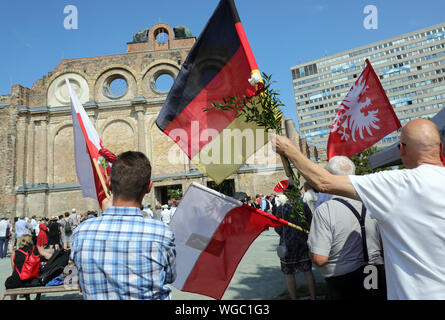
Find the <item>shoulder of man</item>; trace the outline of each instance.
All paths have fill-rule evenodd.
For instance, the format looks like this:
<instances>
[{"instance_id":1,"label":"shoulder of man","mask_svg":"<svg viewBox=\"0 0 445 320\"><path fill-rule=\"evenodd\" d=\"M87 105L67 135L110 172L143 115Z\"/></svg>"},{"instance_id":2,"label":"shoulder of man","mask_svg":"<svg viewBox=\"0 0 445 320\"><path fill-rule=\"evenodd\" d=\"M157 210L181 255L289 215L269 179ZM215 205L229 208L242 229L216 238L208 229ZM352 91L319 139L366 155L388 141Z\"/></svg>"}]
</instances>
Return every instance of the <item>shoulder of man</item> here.
<instances>
[{"instance_id":1,"label":"shoulder of man","mask_svg":"<svg viewBox=\"0 0 445 320\"><path fill-rule=\"evenodd\" d=\"M145 233L146 231L148 237L150 237L154 234L156 234L156 237L159 238L160 242L164 243L164 245L168 245L169 246L174 245L175 238L173 230L172 230L171 226L160 220L154 219L146 219L142 222L144 223Z\"/></svg>"},{"instance_id":2,"label":"shoulder of man","mask_svg":"<svg viewBox=\"0 0 445 320\"><path fill-rule=\"evenodd\" d=\"M334 199L341 199L347 202L352 205L355 209L359 211L360 214L362 208L363 204L361 201L360 201L344 197L338 196L333 195L331 199L327 201L326 201L319 206L323 206L325 203L329 210L341 210L345 209L350 210L346 205Z\"/></svg>"},{"instance_id":3,"label":"shoulder of man","mask_svg":"<svg viewBox=\"0 0 445 320\"><path fill-rule=\"evenodd\" d=\"M350 211L350 209L344 204L339 201L333 199L337 198L342 199L348 202L349 203L360 213L362 208L362 202L352 199L344 197L336 196L331 196L333 197L329 200L324 202L318 206L314 212L314 216L324 216L326 219L328 215L334 214L339 211L342 212L346 211L346 210Z\"/></svg>"}]
</instances>

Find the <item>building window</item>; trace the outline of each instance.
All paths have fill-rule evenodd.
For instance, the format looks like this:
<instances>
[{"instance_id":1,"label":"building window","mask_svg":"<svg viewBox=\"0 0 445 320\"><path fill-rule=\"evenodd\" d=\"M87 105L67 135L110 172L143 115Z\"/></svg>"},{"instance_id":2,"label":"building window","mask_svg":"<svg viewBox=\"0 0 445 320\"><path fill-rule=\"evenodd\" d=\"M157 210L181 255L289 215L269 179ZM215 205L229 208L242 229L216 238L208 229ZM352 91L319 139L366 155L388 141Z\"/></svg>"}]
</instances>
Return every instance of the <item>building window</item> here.
<instances>
[{"instance_id":1,"label":"building window","mask_svg":"<svg viewBox=\"0 0 445 320\"><path fill-rule=\"evenodd\" d=\"M104 82L103 91L104 95L111 99L116 99L120 98L124 96L128 90L128 83L126 79L121 75L120 74L116 74L116 75L111 76Z\"/></svg>"}]
</instances>

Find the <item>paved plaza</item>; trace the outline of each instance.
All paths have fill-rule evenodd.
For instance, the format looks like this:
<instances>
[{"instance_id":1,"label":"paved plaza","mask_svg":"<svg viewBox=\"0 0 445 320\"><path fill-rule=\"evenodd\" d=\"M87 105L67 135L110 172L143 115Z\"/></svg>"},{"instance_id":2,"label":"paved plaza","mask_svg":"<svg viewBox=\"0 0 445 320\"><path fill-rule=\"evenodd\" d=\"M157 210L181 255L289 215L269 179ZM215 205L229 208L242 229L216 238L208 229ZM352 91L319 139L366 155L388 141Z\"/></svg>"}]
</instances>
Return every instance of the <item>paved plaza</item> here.
<instances>
[{"instance_id":1,"label":"paved plaza","mask_svg":"<svg viewBox=\"0 0 445 320\"><path fill-rule=\"evenodd\" d=\"M280 263L275 250L280 238L271 227L261 234L252 244L241 261L233 278L222 299L225 300L267 300L276 299L283 295L287 290L284 276L280 269ZM172 300L212 300L212 298L201 295L186 292L182 292L172 287ZM75 293L63 294L56 293L50 294L42 295L41 299L62 300L82 299L81 294ZM5 280L9 275L11 271L10 261L9 256L5 259L0 260L0 281L3 287ZM314 274L317 282L324 282L317 267L313 267ZM305 278L303 274L296 274L297 285L305 284Z\"/></svg>"}]
</instances>

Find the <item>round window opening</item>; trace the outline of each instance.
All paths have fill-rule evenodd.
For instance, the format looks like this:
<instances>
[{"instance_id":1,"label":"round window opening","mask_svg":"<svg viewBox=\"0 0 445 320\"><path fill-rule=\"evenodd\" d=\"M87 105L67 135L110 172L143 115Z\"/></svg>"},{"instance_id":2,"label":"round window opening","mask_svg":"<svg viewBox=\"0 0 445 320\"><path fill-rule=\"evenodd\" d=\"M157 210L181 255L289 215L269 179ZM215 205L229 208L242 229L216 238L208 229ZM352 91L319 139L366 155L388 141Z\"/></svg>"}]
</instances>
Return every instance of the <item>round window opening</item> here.
<instances>
[{"instance_id":1,"label":"round window opening","mask_svg":"<svg viewBox=\"0 0 445 320\"><path fill-rule=\"evenodd\" d=\"M162 93L167 93L171 88L174 82L174 78L169 74L162 74L156 79L155 83L157 91L161 92Z\"/></svg>"},{"instance_id":2,"label":"round window opening","mask_svg":"<svg viewBox=\"0 0 445 320\"><path fill-rule=\"evenodd\" d=\"M107 80L104 84L104 94L108 97L112 99L115 99L120 98L126 94L128 90L128 85L127 81L124 77L120 75L116 75L109 78Z\"/></svg>"},{"instance_id":3,"label":"round window opening","mask_svg":"<svg viewBox=\"0 0 445 320\"><path fill-rule=\"evenodd\" d=\"M159 28L161 29L156 30L155 35L156 41L161 44L167 43L169 39L169 35L167 30L163 28Z\"/></svg>"}]
</instances>

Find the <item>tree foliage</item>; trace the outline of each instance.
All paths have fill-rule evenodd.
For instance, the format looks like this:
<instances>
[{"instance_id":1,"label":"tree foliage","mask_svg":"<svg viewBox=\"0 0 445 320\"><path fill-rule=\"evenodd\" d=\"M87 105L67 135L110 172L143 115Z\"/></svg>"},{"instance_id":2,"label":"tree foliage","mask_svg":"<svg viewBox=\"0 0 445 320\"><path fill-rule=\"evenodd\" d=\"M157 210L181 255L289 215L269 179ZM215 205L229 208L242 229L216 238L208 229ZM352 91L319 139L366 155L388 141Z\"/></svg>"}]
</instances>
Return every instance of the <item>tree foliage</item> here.
<instances>
[{"instance_id":1,"label":"tree foliage","mask_svg":"<svg viewBox=\"0 0 445 320\"><path fill-rule=\"evenodd\" d=\"M370 164L369 157L379 151L376 146L371 146L373 147L368 148L352 157L351 158L356 167L356 175L363 175L375 172L377 172L391 169L388 167L379 168L373 171L370 166Z\"/></svg>"}]
</instances>

